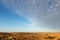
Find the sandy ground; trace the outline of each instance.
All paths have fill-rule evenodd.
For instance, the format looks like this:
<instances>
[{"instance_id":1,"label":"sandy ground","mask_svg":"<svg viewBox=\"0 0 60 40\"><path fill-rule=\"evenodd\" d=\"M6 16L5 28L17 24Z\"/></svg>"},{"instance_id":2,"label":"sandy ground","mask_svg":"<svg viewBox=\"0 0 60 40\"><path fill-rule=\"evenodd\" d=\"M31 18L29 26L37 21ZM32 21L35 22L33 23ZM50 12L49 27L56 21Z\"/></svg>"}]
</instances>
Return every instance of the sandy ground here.
<instances>
[{"instance_id":1,"label":"sandy ground","mask_svg":"<svg viewBox=\"0 0 60 40\"><path fill-rule=\"evenodd\" d=\"M16 33L18 32L10 33L4 33L0 32L0 39L8 40L12 39L10 40L60 40L60 33L56 32L43 32L31 33L26 33L24 32L25 33L21 32Z\"/></svg>"}]
</instances>

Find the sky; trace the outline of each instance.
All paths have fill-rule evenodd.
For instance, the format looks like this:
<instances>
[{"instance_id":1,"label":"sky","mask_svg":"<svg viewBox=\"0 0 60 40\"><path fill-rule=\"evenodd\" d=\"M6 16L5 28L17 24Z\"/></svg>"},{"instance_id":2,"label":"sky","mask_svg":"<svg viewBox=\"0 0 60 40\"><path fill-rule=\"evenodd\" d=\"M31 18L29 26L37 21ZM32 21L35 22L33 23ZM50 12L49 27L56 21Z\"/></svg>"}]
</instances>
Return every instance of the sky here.
<instances>
[{"instance_id":1,"label":"sky","mask_svg":"<svg viewBox=\"0 0 60 40\"><path fill-rule=\"evenodd\" d=\"M60 32L60 0L0 0L0 32Z\"/></svg>"}]
</instances>

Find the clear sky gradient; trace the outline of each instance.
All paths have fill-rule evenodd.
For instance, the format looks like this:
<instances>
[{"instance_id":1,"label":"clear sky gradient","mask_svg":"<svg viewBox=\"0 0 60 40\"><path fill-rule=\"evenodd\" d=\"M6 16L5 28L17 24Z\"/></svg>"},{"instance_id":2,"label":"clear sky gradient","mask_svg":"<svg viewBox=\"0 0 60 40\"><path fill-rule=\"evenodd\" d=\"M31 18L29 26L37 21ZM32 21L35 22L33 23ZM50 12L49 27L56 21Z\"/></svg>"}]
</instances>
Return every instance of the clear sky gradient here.
<instances>
[{"instance_id":1,"label":"clear sky gradient","mask_svg":"<svg viewBox=\"0 0 60 40\"><path fill-rule=\"evenodd\" d=\"M23 28L22 27L24 28L25 25L29 24L29 21L25 18L21 16L19 16L13 13L17 13L13 11L12 13L8 8L1 4L0 5L0 31L9 31L7 32L17 30L19 29L20 30L19 28Z\"/></svg>"},{"instance_id":2,"label":"clear sky gradient","mask_svg":"<svg viewBox=\"0 0 60 40\"><path fill-rule=\"evenodd\" d=\"M60 30L60 0L0 0L0 32L59 32Z\"/></svg>"}]
</instances>

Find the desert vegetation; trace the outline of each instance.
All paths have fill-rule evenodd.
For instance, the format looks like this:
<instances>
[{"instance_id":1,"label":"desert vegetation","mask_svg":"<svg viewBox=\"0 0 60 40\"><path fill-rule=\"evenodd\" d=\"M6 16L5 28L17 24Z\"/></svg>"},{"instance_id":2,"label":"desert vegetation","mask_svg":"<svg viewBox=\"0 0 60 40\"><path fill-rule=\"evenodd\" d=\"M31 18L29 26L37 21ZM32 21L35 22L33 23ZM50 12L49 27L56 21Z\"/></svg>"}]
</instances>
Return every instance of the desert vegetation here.
<instances>
[{"instance_id":1,"label":"desert vegetation","mask_svg":"<svg viewBox=\"0 0 60 40\"><path fill-rule=\"evenodd\" d=\"M18 33L4 33L0 32L0 40L60 40L60 33L22 33L24 32Z\"/></svg>"}]
</instances>

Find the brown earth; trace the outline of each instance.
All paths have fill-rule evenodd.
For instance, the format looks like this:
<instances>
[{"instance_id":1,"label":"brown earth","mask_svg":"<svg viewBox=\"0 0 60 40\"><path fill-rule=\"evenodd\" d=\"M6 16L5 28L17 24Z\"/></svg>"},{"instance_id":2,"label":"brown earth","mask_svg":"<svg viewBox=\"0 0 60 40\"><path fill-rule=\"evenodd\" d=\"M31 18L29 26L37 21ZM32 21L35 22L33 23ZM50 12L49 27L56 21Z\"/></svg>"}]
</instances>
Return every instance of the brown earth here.
<instances>
[{"instance_id":1,"label":"brown earth","mask_svg":"<svg viewBox=\"0 0 60 40\"><path fill-rule=\"evenodd\" d=\"M51 32L43 32L31 33L20 32L16 33L18 32L10 33L4 33L0 32L0 40L60 40L60 33L53 32L55 33Z\"/></svg>"}]
</instances>

